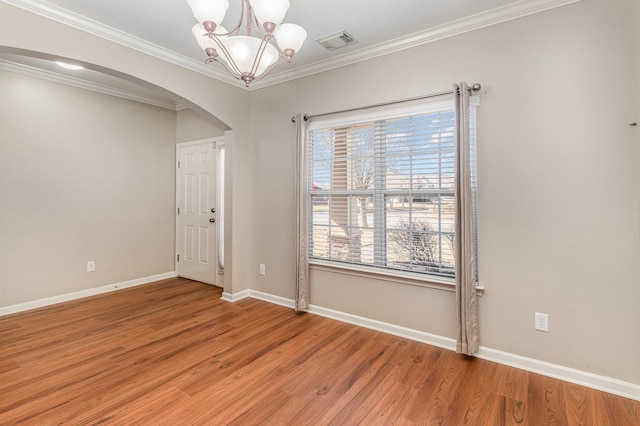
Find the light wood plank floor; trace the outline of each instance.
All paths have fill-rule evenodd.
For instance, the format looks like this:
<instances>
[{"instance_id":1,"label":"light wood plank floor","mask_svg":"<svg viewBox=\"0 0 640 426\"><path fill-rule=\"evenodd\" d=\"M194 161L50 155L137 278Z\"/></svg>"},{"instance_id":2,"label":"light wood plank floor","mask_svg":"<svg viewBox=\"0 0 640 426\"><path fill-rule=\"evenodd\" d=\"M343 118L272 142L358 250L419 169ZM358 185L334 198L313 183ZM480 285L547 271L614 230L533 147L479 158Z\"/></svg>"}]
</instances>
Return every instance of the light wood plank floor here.
<instances>
[{"instance_id":1,"label":"light wood plank floor","mask_svg":"<svg viewBox=\"0 0 640 426\"><path fill-rule=\"evenodd\" d=\"M449 351L308 314L297 314L290 309L247 298L234 304L220 301L221 289L177 278L0 318L0 424L57 425L131 424L156 425L340 425L413 424L472 425L640 425L640 403L490 362L457 355Z\"/></svg>"}]
</instances>

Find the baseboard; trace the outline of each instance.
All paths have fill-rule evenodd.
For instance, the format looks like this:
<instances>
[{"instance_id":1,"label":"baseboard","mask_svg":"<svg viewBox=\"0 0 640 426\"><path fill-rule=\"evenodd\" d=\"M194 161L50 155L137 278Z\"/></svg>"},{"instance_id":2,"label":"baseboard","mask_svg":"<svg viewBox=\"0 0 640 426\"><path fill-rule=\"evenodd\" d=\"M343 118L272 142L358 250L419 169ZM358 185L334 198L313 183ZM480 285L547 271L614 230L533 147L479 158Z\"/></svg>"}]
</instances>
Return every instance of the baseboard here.
<instances>
[{"instance_id":1,"label":"baseboard","mask_svg":"<svg viewBox=\"0 0 640 426\"><path fill-rule=\"evenodd\" d=\"M57 296L37 300L4 307L0 307L0 317L3 316L25 311L69 301L123 289L145 284L178 276L175 272L166 272L168 273L159 274L118 283L89 289Z\"/></svg>"},{"instance_id":2,"label":"baseboard","mask_svg":"<svg viewBox=\"0 0 640 426\"><path fill-rule=\"evenodd\" d=\"M235 302L247 298L252 298L283 306L293 309L295 308L295 304L293 300L284 298L266 293L258 291L252 290L245 290L238 293L232 294L225 292L223 292L221 299L230 302Z\"/></svg>"},{"instance_id":3,"label":"baseboard","mask_svg":"<svg viewBox=\"0 0 640 426\"><path fill-rule=\"evenodd\" d=\"M579 370L481 346L475 356L479 358L572 383L631 399L640 401L640 385L605 376ZM309 313L348 323L450 350L455 350L456 344L454 339L436 335L417 330L383 322L318 306L311 305L307 311ZM236 294L223 293L223 299L230 302L234 302L249 297L294 309L295 304L293 300L284 298L253 290L245 290Z\"/></svg>"},{"instance_id":4,"label":"baseboard","mask_svg":"<svg viewBox=\"0 0 640 426\"><path fill-rule=\"evenodd\" d=\"M243 299L250 297L250 291L248 290L244 290L244 291L237 293L233 294L225 292L222 293L221 299L228 302L236 302Z\"/></svg>"},{"instance_id":5,"label":"baseboard","mask_svg":"<svg viewBox=\"0 0 640 426\"><path fill-rule=\"evenodd\" d=\"M311 304L307 312L355 325L374 330L420 342L450 350L455 350L456 344L455 340L448 338L400 326L379 321L346 313L329 309Z\"/></svg>"},{"instance_id":6,"label":"baseboard","mask_svg":"<svg viewBox=\"0 0 640 426\"><path fill-rule=\"evenodd\" d=\"M476 357L509 366L576 384L631 399L640 401L640 385L624 381L607 376L603 376L580 370L575 369L530 358L481 346L479 350L475 355Z\"/></svg>"}]
</instances>

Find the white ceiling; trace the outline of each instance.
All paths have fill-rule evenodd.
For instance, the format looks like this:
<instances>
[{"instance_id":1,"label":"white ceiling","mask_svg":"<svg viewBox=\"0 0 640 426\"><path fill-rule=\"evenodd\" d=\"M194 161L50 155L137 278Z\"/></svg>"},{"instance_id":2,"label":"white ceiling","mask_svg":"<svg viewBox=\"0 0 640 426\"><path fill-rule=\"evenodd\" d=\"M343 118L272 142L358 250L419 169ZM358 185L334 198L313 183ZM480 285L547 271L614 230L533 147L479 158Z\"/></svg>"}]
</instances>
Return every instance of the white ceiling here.
<instances>
[{"instance_id":1,"label":"white ceiling","mask_svg":"<svg viewBox=\"0 0 640 426\"><path fill-rule=\"evenodd\" d=\"M257 88L336 67L513 19L573 2L577 0L420 0L290 0L291 5L284 22L295 23L305 28L308 34L307 40L295 58L297 65L283 64L266 79L255 83L251 87ZM28 0L0 0L116 41L219 79L242 86L240 82L231 79L220 69L218 64L204 66L205 53L197 46L190 29L196 22L185 0L52 0L48 1ZM323 48L315 40L342 30L348 31L359 43L331 52ZM228 28L234 27L238 19L241 0L230 0L230 7L223 25ZM117 84L112 80L100 81L98 74L81 77L76 73L76 78L85 78L109 85ZM20 63L19 57L0 56L0 61L4 59ZM32 61L25 64L35 67L47 65Z\"/></svg>"},{"instance_id":2,"label":"white ceiling","mask_svg":"<svg viewBox=\"0 0 640 426\"><path fill-rule=\"evenodd\" d=\"M360 49L401 37L508 4L515 0L400 0L394 1L382 0L291 0L291 6L284 21L304 26L308 33L308 39L296 59L299 65L306 65L346 52L341 50L335 53L328 52L317 43L315 39L346 29L358 40L360 44L345 48L351 50ZM185 0L166 1L150 0L50 0L51 4L104 24L200 62L205 59L204 53L197 45L191 33L191 28L196 22ZM230 0L230 6L223 24L227 28L233 28L239 17L241 0Z\"/></svg>"}]
</instances>

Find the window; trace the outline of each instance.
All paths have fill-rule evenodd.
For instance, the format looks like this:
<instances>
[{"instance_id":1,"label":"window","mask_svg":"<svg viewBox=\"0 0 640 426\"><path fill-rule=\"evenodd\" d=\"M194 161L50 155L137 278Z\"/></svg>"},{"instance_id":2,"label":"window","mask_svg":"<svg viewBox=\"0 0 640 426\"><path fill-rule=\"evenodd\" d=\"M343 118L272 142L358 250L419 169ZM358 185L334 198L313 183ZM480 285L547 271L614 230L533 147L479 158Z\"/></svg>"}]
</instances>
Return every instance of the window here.
<instances>
[{"instance_id":1,"label":"window","mask_svg":"<svg viewBox=\"0 0 640 426\"><path fill-rule=\"evenodd\" d=\"M370 267L392 272L412 273L421 278L438 278L447 280L454 277L453 237L455 222L454 189L454 113L452 100L334 119L316 119L309 126L309 256L312 263L328 263L355 268ZM475 161L475 108L471 108L471 127L472 161Z\"/></svg>"}]
</instances>

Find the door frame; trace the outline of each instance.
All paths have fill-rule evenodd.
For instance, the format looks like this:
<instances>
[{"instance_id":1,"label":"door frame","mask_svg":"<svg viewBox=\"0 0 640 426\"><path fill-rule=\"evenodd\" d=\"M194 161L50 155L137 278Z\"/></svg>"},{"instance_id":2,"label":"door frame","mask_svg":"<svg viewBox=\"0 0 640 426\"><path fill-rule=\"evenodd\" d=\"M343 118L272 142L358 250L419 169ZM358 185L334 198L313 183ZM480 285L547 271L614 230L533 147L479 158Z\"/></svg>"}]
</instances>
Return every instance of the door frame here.
<instances>
[{"instance_id":1,"label":"door frame","mask_svg":"<svg viewBox=\"0 0 640 426\"><path fill-rule=\"evenodd\" d=\"M177 142L175 154L175 186L174 209L175 226L174 239L174 272L179 276L179 264L177 256L179 252L180 238L180 231L178 210L179 204L179 187L180 187L178 163L180 158L179 154L180 148L185 147L213 143L217 156L216 158L220 158L220 151L224 146L224 136L223 136L178 143ZM220 287L223 283L222 281L223 269L220 264L221 256L224 256L224 247L220 242L221 232L224 232L223 226L224 220L216 220L216 251L215 268L216 272L215 285ZM216 163L216 189L216 207L221 206L221 196L220 185L224 184L224 176L221 177L221 168Z\"/></svg>"}]
</instances>

